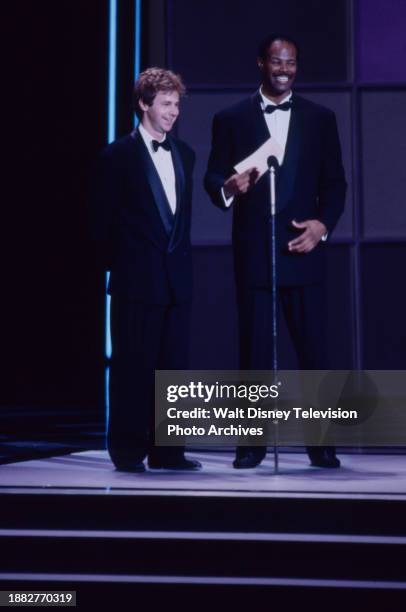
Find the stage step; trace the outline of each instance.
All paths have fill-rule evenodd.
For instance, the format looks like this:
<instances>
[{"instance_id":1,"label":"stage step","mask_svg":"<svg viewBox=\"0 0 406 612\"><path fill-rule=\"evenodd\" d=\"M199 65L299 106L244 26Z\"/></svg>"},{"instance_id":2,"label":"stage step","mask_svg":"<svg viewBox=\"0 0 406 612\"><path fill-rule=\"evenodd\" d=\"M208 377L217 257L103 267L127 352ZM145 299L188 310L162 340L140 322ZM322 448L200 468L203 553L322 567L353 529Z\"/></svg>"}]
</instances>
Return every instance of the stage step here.
<instances>
[{"instance_id":1,"label":"stage step","mask_svg":"<svg viewBox=\"0 0 406 612\"><path fill-rule=\"evenodd\" d=\"M44 489L28 492L0 490L0 529L73 529L167 531L251 532L341 534L400 536L406 535L405 519L406 513L406 496L336 495L277 494L225 493L166 491L85 491L78 489L59 491Z\"/></svg>"},{"instance_id":2,"label":"stage step","mask_svg":"<svg viewBox=\"0 0 406 612\"><path fill-rule=\"evenodd\" d=\"M8 491L0 492L0 589L28 587L31 583L39 589L41 581L68 583L73 578L84 587L93 584L111 594L119 584L134 593L162 594L163 600L172 593L184 597L185 592L204 597L209 591L227 591L234 602L239 589L245 593L257 589L285 595L292 591L322 601L326 592L337 592L345 603L353 592L376 593L375 603L384 592L393 604L406 595L406 535L404 525L406 500L401 497L273 495L164 492L121 492L39 491Z\"/></svg>"},{"instance_id":3,"label":"stage step","mask_svg":"<svg viewBox=\"0 0 406 612\"><path fill-rule=\"evenodd\" d=\"M271 610L280 605L282 610L289 611L309 605L312 611L321 610L335 611L350 610L365 610L369 604L371 609L402 610L406 599L405 583L366 581L314 580L283 578L242 578L238 577L194 576L108 575L63 574L23 574L1 573L0 578L0 589L8 591L75 591L77 604L82 609L134 610L141 601L149 601L150 609L157 610L159 605L166 609L169 605L179 611L192 609L205 610L216 610L224 606L224 602L234 610L251 610L255 606L269 605Z\"/></svg>"},{"instance_id":4,"label":"stage step","mask_svg":"<svg viewBox=\"0 0 406 612\"><path fill-rule=\"evenodd\" d=\"M189 532L156 532L76 530L67 531L51 530L23 530L0 530L1 572L75 573L134 574L200 576L213 575L217 576L264 577L283 577L319 579L402 581L406 581L406 566L397 560L406 558L406 537L346 536L311 534Z\"/></svg>"}]
</instances>

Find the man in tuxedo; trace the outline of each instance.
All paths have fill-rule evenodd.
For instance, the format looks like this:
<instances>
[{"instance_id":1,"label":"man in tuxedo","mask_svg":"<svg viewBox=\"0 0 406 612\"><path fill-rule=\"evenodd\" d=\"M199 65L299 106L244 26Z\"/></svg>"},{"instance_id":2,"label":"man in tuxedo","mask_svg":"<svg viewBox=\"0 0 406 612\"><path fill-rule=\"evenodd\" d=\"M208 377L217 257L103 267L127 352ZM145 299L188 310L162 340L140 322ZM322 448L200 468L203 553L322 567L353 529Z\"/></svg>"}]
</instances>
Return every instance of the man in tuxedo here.
<instances>
[{"instance_id":1,"label":"man in tuxedo","mask_svg":"<svg viewBox=\"0 0 406 612\"><path fill-rule=\"evenodd\" d=\"M154 447L154 374L157 369L187 369L188 363L189 314L192 291L192 267L190 237L192 178L195 155L188 145L169 134L178 116L180 97L185 91L179 75L159 68L149 68L142 73L135 84L134 93L135 111L140 121L137 129L106 147L100 156L93 179L92 200L94 234L106 269L110 271L112 360L110 371L108 441L108 449L115 468L125 471L140 472L146 470L143 461L147 455L150 469L196 470L201 467L199 462L185 459L183 447Z\"/></svg>"},{"instance_id":2,"label":"man in tuxedo","mask_svg":"<svg viewBox=\"0 0 406 612\"><path fill-rule=\"evenodd\" d=\"M297 71L298 47L288 36L271 35L260 44L257 61L262 79L261 87L254 95L215 115L213 122L212 147L205 179L205 186L214 204L224 210L233 209L233 248L239 322L240 364L242 369L264 370L273 368L272 301L272 264L269 175L265 173L258 179L258 170L253 167L238 175L234 166L250 155L271 136L279 144L280 150L276 189L276 260L278 308L283 310L301 369L326 369L323 322L323 269L326 244L344 208L346 185L334 112L291 92ZM233 466L240 469L256 467L265 456L266 447L240 447ZM323 467L340 467L333 447L307 447L312 465Z\"/></svg>"}]
</instances>

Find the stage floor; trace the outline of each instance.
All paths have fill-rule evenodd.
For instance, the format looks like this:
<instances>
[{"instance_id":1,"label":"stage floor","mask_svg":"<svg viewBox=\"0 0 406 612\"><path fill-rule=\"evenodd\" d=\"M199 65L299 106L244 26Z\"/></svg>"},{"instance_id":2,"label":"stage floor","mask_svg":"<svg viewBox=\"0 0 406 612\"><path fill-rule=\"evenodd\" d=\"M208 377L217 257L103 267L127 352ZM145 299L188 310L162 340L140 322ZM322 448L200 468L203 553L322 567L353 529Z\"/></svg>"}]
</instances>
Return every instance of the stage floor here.
<instances>
[{"instance_id":1,"label":"stage floor","mask_svg":"<svg viewBox=\"0 0 406 612\"><path fill-rule=\"evenodd\" d=\"M187 473L159 470L149 470L141 474L122 473L115 470L106 451L88 451L67 455L15 463L0 466L0 488L21 490L25 488L47 490L64 489L69 490L124 491L135 494L139 492L156 492L160 494L179 492L202 494L211 492L242 495L259 494L269 495L286 494L337 496L361 495L374 497L389 496L406 496L406 455L341 455L342 467L337 470L322 469L310 467L307 456L299 453L280 453L279 474L274 474L273 456L270 452L261 465L253 470L236 470L232 468L233 454L224 452L188 453L189 457L198 459L204 464L200 472Z\"/></svg>"}]
</instances>

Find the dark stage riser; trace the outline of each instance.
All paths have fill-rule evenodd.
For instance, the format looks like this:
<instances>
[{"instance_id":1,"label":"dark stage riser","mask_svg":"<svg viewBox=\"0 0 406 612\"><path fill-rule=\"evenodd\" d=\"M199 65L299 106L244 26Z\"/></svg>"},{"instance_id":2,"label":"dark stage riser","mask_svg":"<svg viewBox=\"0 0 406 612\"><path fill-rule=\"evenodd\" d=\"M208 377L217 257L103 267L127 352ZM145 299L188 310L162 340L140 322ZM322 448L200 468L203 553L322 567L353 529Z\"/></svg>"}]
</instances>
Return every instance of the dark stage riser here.
<instances>
[{"instance_id":1,"label":"dark stage riser","mask_svg":"<svg viewBox=\"0 0 406 612\"><path fill-rule=\"evenodd\" d=\"M280 494L228 494L204 493L198 494L158 492L154 493L140 491L105 493L104 489L91 494L71 489L69 495L65 492L6 493L0 489L0 529L56 529L159 531L181 532L186 531L212 532L279 533L346 534L361 535L406 536L406 501L405 497L383 496L374 499L369 495L361 496L330 495Z\"/></svg>"},{"instance_id":2,"label":"dark stage riser","mask_svg":"<svg viewBox=\"0 0 406 612\"><path fill-rule=\"evenodd\" d=\"M370 538L360 541L354 536L343 537L338 541L330 536L321 542L319 534L290 534L289 538L281 538L276 534L268 534L265 539L258 534L252 534L249 540L242 534L229 533L225 537L216 533L172 533L168 532L146 533L113 532L95 533L76 531L64 533L27 533L23 531L18 534L0 533L2 554L1 572L37 573L141 575L198 577L203 576L252 578L297 578L311 580L402 581L406 584L406 565L399 560L406 558L406 538L401 542L385 538L375 541Z\"/></svg>"},{"instance_id":3,"label":"dark stage riser","mask_svg":"<svg viewBox=\"0 0 406 612\"><path fill-rule=\"evenodd\" d=\"M90 493L71 490L56 492L0 492L0 589L49 589L73 589L90 599L92 590L108 599L123 593L138 597L144 594L164 603L166 597L198 596L200 602L215 596L227 596L230 603L263 595L293 603L296 598L321 604L332 598L335 604L366 601L398 603L406 594L406 543L404 523L406 499L394 496L380 499L357 496L329 496L189 493L175 492L138 493L94 491ZM215 584L222 579L226 584Z\"/></svg>"}]
</instances>

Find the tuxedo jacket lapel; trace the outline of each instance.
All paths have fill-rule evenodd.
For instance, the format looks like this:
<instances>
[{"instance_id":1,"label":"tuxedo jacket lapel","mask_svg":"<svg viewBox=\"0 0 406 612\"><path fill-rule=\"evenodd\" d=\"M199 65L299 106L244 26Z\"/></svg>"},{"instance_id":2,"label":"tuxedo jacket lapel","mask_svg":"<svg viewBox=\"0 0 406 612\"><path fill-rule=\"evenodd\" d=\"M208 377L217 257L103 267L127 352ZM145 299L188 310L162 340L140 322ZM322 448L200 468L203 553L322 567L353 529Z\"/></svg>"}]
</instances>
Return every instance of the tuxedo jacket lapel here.
<instances>
[{"instance_id":1,"label":"tuxedo jacket lapel","mask_svg":"<svg viewBox=\"0 0 406 612\"><path fill-rule=\"evenodd\" d=\"M303 121L304 119L299 105L297 100L294 95L292 98L292 106L285 152L284 160L279 172L276 187L276 206L278 211L284 208L288 203L293 193L302 138Z\"/></svg>"},{"instance_id":2,"label":"tuxedo jacket lapel","mask_svg":"<svg viewBox=\"0 0 406 612\"><path fill-rule=\"evenodd\" d=\"M292 107L287 140L286 144L284 160L278 174L276 185L276 207L278 211L284 208L288 203L293 193L294 187L302 135L303 118L299 103L294 95L292 97ZM258 92L252 96L251 115L251 123L254 127L253 133L254 145L253 150L262 145L269 137L269 132L264 115L260 103L260 96ZM268 187L268 179L266 174L265 177L261 177L262 187L264 195Z\"/></svg>"},{"instance_id":3,"label":"tuxedo jacket lapel","mask_svg":"<svg viewBox=\"0 0 406 612\"><path fill-rule=\"evenodd\" d=\"M269 132L263 112L261 106L260 102L261 100L259 92L258 92L252 96L250 124L254 126L254 129L252 133L253 139L253 152L261 146L265 142L269 139Z\"/></svg>"},{"instance_id":4,"label":"tuxedo jacket lapel","mask_svg":"<svg viewBox=\"0 0 406 612\"><path fill-rule=\"evenodd\" d=\"M151 189L158 212L167 235L171 237L174 225L174 217L160 179L154 164L142 138L138 132L134 132L133 135L135 145L142 164L145 170L145 176Z\"/></svg>"},{"instance_id":5,"label":"tuxedo jacket lapel","mask_svg":"<svg viewBox=\"0 0 406 612\"><path fill-rule=\"evenodd\" d=\"M180 202L184 190L185 182L185 177L184 172L183 165L180 154L176 145L173 139L169 136L167 136L171 146L172 157L173 161L176 180L176 190L177 202Z\"/></svg>"},{"instance_id":6,"label":"tuxedo jacket lapel","mask_svg":"<svg viewBox=\"0 0 406 612\"><path fill-rule=\"evenodd\" d=\"M170 239L169 250L172 251L177 245L182 236L184 220L183 207L183 196L185 188L185 178L182 160L177 147L173 139L169 136L167 136L171 145L172 161L173 161L175 176L176 198L176 208L174 221Z\"/></svg>"},{"instance_id":7,"label":"tuxedo jacket lapel","mask_svg":"<svg viewBox=\"0 0 406 612\"><path fill-rule=\"evenodd\" d=\"M269 132L261 105L261 100L259 92L256 92L251 98L251 105L248 117L248 121L246 133L250 135L249 149L247 149L246 156L254 152L269 139ZM268 173L265 173L259 180L255 187L256 193L256 198L264 203L269 201L269 182ZM264 214L267 215L266 208L264 208Z\"/></svg>"}]
</instances>

